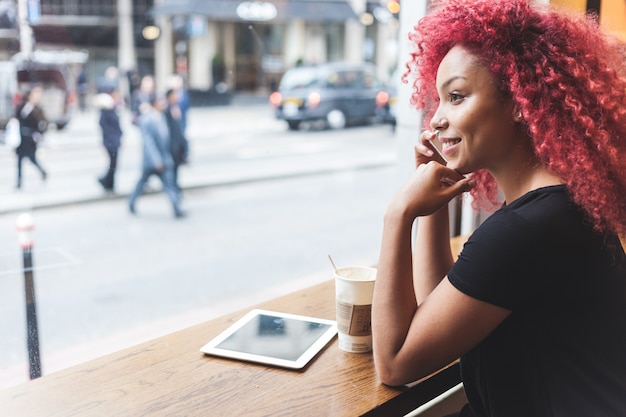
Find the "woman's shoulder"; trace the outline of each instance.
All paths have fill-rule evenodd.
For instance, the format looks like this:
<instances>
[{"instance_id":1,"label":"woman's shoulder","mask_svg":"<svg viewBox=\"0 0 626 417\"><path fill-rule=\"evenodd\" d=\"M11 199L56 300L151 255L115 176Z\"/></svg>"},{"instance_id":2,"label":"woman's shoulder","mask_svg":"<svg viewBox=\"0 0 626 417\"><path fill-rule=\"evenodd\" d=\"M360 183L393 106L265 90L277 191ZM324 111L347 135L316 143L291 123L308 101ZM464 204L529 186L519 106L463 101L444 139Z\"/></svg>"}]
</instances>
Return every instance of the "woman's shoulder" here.
<instances>
[{"instance_id":1,"label":"woman's shoulder","mask_svg":"<svg viewBox=\"0 0 626 417\"><path fill-rule=\"evenodd\" d=\"M574 216L578 222L583 212L574 204L569 194L565 185L554 185L536 189L531 191L509 204L505 205L502 209L495 213L494 219L503 218L518 217L523 219L530 224L542 224L563 216Z\"/></svg>"},{"instance_id":2,"label":"woman's shoulder","mask_svg":"<svg viewBox=\"0 0 626 417\"><path fill-rule=\"evenodd\" d=\"M562 245L569 245L573 241L595 239L597 234L588 220L583 210L573 202L565 185L560 185L541 188L531 191L509 205L505 206L490 216L477 228L472 237L475 243L488 244L495 251L507 251L530 247L538 248L557 244Z\"/></svg>"},{"instance_id":3,"label":"woman's shoulder","mask_svg":"<svg viewBox=\"0 0 626 417\"><path fill-rule=\"evenodd\" d=\"M551 204L557 201L563 201L569 199L566 186L562 184L557 185L553 185L537 188L530 191L520 197L509 204L505 205L505 207L510 207L515 208L531 205L551 203Z\"/></svg>"},{"instance_id":4,"label":"woman's shoulder","mask_svg":"<svg viewBox=\"0 0 626 417\"><path fill-rule=\"evenodd\" d=\"M511 203L504 206L489 216L473 233L471 240L484 240L492 243L497 247L504 247L513 243L525 245L530 243L534 239L541 239L542 234L547 231L546 225L554 224L564 217L571 223L571 208L577 215L578 211L571 202L565 186L558 185L540 188L529 192ZM576 215L576 222L581 219Z\"/></svg>"}]
</instances>

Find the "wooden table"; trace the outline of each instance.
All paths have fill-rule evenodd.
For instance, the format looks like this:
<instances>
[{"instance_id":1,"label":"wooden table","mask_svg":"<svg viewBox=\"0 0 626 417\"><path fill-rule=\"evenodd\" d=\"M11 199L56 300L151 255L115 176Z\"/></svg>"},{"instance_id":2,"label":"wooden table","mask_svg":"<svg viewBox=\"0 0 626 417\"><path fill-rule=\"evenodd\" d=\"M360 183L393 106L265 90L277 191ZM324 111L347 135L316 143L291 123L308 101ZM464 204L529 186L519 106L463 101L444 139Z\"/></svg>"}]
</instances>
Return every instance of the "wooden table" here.
<instances>
[{"instance_id":1,"label":"wooden table","mask_svg":"<svg viewBox=\"0 0 626 417\"><path fill-rule=\"evenodd\" d=\"M392 388L381 384L375 374L372 354L354 354L340 351L336 338L301 372L206 356L199 351L202 346L246 313L246 309L62 371L57 372L0 392L0 416L20 417L123 416L135 417L184 416L212 417L253 416L402 416L460 382L458 364L453 365L409 388ZM335 318L334 281L329 281L252 307L331 319Z\"/></svg>"}]
</instances>

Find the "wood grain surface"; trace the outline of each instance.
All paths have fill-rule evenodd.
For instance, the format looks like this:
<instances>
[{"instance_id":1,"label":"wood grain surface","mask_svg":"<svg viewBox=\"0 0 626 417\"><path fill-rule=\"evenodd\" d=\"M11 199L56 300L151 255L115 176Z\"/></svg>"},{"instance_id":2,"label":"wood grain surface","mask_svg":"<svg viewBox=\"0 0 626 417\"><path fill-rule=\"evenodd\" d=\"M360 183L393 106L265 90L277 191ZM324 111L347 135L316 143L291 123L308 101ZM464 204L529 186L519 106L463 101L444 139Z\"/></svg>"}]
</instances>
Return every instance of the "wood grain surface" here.
<instances>
[{"instance_id":1,"label":"wood grain surface","mask_svg":"<svg viewBox=\"0 0 626 417\"><path fill-rule=\"evenodd\" d=\"M297 371L207 356L198 351L202 346L250 310L245 309L110 355L10 388L0 392L0 416L23 417L126 416L130 417L193 416L204 417L261 416L284 417L303 416L345 416L374 415L378 407L403 394L412 395L407 387L393 388L381 384L376 375L371 353L361 354L347 353L340 350L336 338L303 370ZM252 307L335 320L334 281L328 281ZM453 238L454 254L459 252L464 238Z\"/></svg>"}]
</instances>

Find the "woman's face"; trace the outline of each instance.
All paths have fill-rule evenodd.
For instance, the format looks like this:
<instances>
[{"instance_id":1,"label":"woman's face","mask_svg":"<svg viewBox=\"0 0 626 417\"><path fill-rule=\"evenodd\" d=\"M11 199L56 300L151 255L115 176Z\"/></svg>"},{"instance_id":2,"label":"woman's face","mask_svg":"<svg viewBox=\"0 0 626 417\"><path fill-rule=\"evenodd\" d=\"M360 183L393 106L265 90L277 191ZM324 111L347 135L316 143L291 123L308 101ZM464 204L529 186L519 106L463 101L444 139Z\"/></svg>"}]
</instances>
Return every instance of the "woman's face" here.
<instances>
[{"instance_id":1,"label":"woman's face","mask_svg":"<svg viewBox=\"0 0 626 417\"><path fill-rule=\"evenodd\" d=\"M492 172L502 166L506 167L507 157L515 146L513 142L516 138L517 127L514 121L514 106L512 100L503 98L496 88L496 82L487 69L475 56L463 47L456 46L443 58L437 73L436 85L440 103L430 123L432 128L440 132L439 138L449 167L462 174L466 174L481 169L486 169Z\"/></svg>"}]
</instances>

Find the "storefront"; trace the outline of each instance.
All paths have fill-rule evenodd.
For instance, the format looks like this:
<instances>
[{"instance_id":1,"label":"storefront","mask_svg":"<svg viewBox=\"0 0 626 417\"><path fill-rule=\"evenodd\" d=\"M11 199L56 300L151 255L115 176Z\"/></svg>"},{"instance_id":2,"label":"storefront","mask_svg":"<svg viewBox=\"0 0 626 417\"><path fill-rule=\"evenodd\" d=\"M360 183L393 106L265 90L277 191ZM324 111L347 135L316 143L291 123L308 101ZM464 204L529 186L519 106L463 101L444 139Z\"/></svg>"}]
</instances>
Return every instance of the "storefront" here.
<instances>
[{"instance_id":1,"label":"storefront","mask_svg":"<svg viewBox=\"0 0 626 417\"><path fill-rule=\"evenodd\" d=\"M192 89L215 89L226 88L237 91L272 91L286 69L301 63L320 63L332 61L345 61L358 62L369 60L380 66L382 72L388 73L397 59L385 45L390 39L395 41L397 26L388 24L394 17L383 23L373 19L375 31L362 22L362 16L369 9L366 0L276 0L254 1L222 0L164 0L156 3L152 13L162 33L155 43L155 74L158 82L174 72L184 75Z\"/></svg>"}]
</instances>

